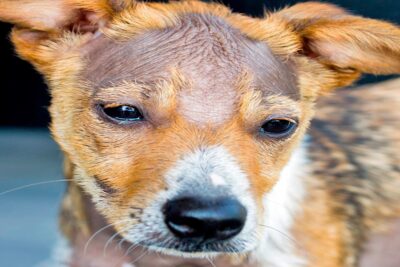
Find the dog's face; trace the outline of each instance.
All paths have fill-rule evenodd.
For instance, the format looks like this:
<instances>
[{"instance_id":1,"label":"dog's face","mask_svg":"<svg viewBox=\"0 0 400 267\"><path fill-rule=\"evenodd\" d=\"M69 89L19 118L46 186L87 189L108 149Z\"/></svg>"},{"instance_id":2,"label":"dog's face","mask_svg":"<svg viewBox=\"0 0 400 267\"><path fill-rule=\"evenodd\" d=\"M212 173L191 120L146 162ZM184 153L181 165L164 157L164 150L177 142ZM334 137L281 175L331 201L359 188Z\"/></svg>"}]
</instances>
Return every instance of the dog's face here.
<instances>
[{"instance_id":1,"label":"dog's face","mask_svg":"<svg viewBox=\"0 0 400 267\"><path fill-rule=\"evenodd\" d=\"M157 249L186 252L239 252L254 248L263 220L262 199L275 183L292 150L308 123L311 102L302 100L297 86L294 62L281 60L262 42L250 40L222 19L206 14L188 14L180 17L176 24L165 29L153 29L122 42L103 36L95 38L85 52L81 70L77 75L82 82L75 85L73 94L79 96L73 104L80 112L75 115L71 124L71 142L62 142L74 149L70 156L77 166L76 178L95 198L99 207L126 239ZM59 136L60 125L55 118L52 129L59 141L69 139ZM52 112L64 116L59 104L52 104Z\"/></svg>"},{"instance_id":2,"label":"dog's face","mask_svg":"<svg viewBox=\"0 0 400 267\"><path fill-rule=\"evenodd\" d=\"M282 171L305 132L313 113L313 104L318 95L335 87L351 84L362 72L391 73L400 71L400 29L387 23L355 17L334 6L314 3L301 4L274 14L264 19L254 19L234 14L220 5L189 1L166 4L138 4L127 1L50 1L5 1L0 17L20 25L12 35L19 53L34 64L45 76L51 88L52 133L75 167L75 179L92 197L98 209L126 240L163 252L188 256L224 252L244 252L254 249L260 241L266 218L273 215L265 212L264 199L279 180ZM30 18L28 13L14 11L16 6L21 10L33 10L46 19Z\"/></svg>"}]
</instances>

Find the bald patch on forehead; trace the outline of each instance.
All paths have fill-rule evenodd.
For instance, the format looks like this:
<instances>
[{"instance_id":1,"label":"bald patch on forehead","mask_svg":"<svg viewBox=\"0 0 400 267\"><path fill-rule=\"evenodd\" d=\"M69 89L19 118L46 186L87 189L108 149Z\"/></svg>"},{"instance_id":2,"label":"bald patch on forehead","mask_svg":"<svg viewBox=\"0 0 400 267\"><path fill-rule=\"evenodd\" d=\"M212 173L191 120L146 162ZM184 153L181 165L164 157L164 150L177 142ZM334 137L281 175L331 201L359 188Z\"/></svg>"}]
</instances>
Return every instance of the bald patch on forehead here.
<instances>
[{"instance_id":1,"label":"bald patch on forehead","mask_svg":"<svg viewBox=\"0 0 400 267\"><path fill-rule=\"evenodd\" d=\"M114 41L102 36L93 42L86 55L88 65L84 74L84 78L96 86L104 87L124 81L139 81L150 85L155 83L161 79L165 80L170 78L172 68L178 68L190 85L179 91L177 112L188 120L200 124L219 124L233 117L238 110L241 92L238 88L237 81L244 71L249 72L253 78L251 86L260 90L265 95L281 93L297 100L298 94L296 86L296 79L290 66L274 56L266 44L250 40L220 18L204 14L185 14L176 26L160 30L153 30L136 36L125 42Z\"/></svg>"}]
</instances>

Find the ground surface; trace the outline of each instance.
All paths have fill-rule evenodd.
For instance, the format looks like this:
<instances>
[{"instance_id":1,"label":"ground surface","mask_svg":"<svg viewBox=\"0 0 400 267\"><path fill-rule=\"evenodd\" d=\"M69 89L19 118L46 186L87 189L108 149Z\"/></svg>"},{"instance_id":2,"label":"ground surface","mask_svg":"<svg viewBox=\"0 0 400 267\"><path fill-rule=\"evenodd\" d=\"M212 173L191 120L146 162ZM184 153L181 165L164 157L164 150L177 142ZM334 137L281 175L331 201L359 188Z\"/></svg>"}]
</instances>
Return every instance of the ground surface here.
<instances>
[{"instance_id":1,"label":"ground surface","mask_svg":"<svg viewBox=\"0 0 400 267\"><path fill-rule=\"evenodd\" d=\"M17 187L39 182L63 179L61 170L62 156L56 145L52 140L48 132L44 130L34 130L8 129L0 128L0 252L1 266L8 267L31 267L48 258L57 239L57 216L59 203L64 189L64 183L50 183L32 187L4 194L1 192Z\"/></svg>"}]
</instances>

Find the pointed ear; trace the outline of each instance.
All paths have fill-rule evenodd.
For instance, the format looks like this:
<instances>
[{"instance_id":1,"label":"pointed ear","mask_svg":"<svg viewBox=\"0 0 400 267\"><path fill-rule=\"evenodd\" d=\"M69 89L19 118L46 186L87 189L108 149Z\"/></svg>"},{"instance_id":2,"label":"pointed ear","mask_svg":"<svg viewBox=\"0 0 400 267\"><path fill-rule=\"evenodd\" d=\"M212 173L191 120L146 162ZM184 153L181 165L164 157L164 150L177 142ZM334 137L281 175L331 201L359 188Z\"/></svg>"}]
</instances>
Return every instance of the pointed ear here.
<instances>
[{"instance_id":1,"label":"pointed ear","mask_svg":"<svg viewBox=\"0 0 400 267\"><path fill-rule=\"evenodd\" d=\"M358 77L357 73L386 74L400 73L400 28L393 24L387 22L355 16L336 6L330 4L311 2L301 3L272 14L287 22L300 37L302 42L302 53L310 59L314 60L328 68L335 71L338 77L346 77L346 81L338 82L338 84L345 85L349 84Z\"/></svg>"},{"instance_id":2,"label":"pointed ear","mask_svg":"<svg viewBox=\"0 0 400 267\"><path fill-rule=\"evenodd\" d=\"M0 20L17 25L13 30L12 39L20 55L38 67L43 64L46 64L46 53L43 52L52 42L66 34L71 33L79 35L94 34L107 24L113 15L128 5L133 4L134 0L87 0L83 1L75 0L0 0Z\"/></svg>"}]
</instances>

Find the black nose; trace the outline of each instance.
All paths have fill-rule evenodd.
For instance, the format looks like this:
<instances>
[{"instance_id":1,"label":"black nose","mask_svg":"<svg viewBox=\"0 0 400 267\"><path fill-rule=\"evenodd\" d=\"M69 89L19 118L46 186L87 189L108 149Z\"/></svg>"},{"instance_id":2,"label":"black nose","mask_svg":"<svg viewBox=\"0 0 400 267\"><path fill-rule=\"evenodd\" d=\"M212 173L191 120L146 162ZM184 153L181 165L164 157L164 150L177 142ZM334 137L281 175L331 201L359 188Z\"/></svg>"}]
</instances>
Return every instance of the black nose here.
<instances>
[{"instance_id":1,"label":"black nose","mask_svg":"<svg viewBox=\"0 0 400 267\"><path fill-rule=\"evenodd\" d=\"M165 223L174 235L180 238L199 239L205 241L224 240L232 237L238 234L242 229L245 223L247 212L245 208L236 200L232 198L226 198L210 199L195 197L185 197L166 202L164 207Z\"/></svg>"}]
</instances>

